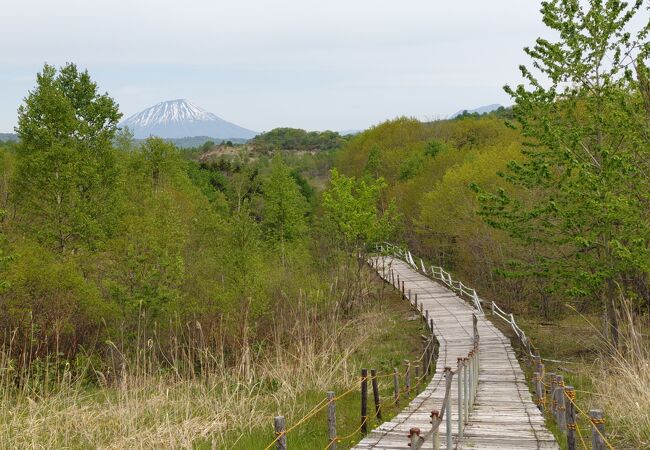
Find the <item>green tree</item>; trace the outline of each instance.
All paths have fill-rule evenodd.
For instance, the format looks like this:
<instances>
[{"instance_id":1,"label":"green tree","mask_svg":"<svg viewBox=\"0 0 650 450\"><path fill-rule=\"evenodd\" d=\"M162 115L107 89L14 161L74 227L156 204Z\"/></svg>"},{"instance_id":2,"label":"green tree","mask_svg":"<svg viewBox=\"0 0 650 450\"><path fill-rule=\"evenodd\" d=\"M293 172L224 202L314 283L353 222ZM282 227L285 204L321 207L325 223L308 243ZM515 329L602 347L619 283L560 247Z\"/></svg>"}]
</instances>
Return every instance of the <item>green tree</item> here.
<instances>
[{"instance_id":1,"label":"green tree","mask_svg":"<svg viewBox=\"0 0 650 450\"><path fill-rule=\"evenodd\" d=\"M17 163L14 192L23 225L43 243L62 252L76 249L83 245L94 249L111 230L115 201L115 188L117 173L112 144L120 117L117 104L106 94L100 95L88 72L79 72L75 64L67 64L58 71L47 64L37 76L37 86L25 99L18 111L18 125L16 129L20 139L17 149Z\"/></svg>"},{"instance_id":2,"label":"green tree","mask_svg":"<svg viewBox=\"0 0 650 450\"><path fill-rule=\"evenodd\" d=\"M177 149L173 144L156 137L149 137L143 144L141 148L141 154L144 161L145 170L148 174L152 185L153 192L156 193L161 189L161 185L180 175L183 163Z\"/></svg>"},{"instance_id":3,"label":"green tree","mask_svg":"<svg viewBox=\"0 0 650 450\"><path fill-rule=\"evenodd\" d=\"M343 252L346 261L345 272L345 277L347 285L346 296L342 305L345 312L349 312L352 307L360 285L360 273L367 260L368 251L373 250L377 244L390 239L398 228L399 219L393 201L384 211L379 208L381 193L386 186L385 181L381 178L375 180L366 178L359 180L341 174L334 168L331 172L330 186L323 194L322 206L324 211L323 215L324 225L333 244L337 249ZM357 262L354 269L350 263L353 259Z\"/></svg>"},{"instance_id":4,"label":"green tree","mask_svg":"<svg viewBox=\"0 0 650 450\"><path fill-rule=\"evenodd\" d=\"M379 178L379 170L381 166L381 149L379 145L375 144L370 149L368 155L367 161L364 169L364 173L369 175L375 178Z\"/></svg>"},{"instance_id":5,"label":"green tree","mask_svg":"<svg viewBox=\"0 0 650 450\"><path fill-rule=\"evenodd\" d=\"M295 181L288 166L283 161L280 155L276 155L271 162L270 173L262 186L264 203L263 212L263 225L268 237L280 247L282 265L286 265L286 245L303 236L306 229L306 215L307 207L306 200L301 193L300 188Z\"/></svg>"},{"instance_id":6,"label":"green tree","mask_svg":"<svg viewBox=\"0 0 650 450\"><path fill-rule=\"evenodd\" d=\"M642 82L650 46L647 40L650 23L634 33L631 19L642 9L643 1L637 1L632 5L616 0L590 0L587 4L574 0L555 0L542 3L543 20L546 25L560 34L557 42L538 38L534 47L525 49L537 70L520 66L528 86L505 87L516 103L513 112L516 122L527 140L524 150L525 160L511 163L503 175L510 183L531 194L530 201L522 201L502 191L480 194L481 213L491 225L505 230L514 238L536 250L536 260L523 266L530 275L551 280L552 288L578 298L601 297L609 318L609 332L613 342L617 340L616 308L617 286L625 290L635 290L631 280L644 279L650 268L648 208L650 187L647 156L650 150L648 113L644 106ZM633 69L636 60L636 78Z\"/></svg>"}]
</instances>

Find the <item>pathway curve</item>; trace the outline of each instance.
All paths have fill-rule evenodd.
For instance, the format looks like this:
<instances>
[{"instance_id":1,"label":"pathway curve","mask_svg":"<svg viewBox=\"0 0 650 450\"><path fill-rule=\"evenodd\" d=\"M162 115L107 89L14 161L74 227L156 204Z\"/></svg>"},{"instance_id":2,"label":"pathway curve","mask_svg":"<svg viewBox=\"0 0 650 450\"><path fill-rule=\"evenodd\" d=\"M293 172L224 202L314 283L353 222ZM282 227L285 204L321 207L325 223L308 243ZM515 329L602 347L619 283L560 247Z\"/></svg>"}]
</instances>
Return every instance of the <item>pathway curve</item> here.
<instances>
[{"instance_id":1,"label":"pathway curve","mask_svg":"<svg viewBox=\"0 0 650 450\"><path fill-rule=\"evenodd\" d=\"M482 315L477 314L480 339L480 366L478 392L475 403L464 431L462 442L457 443L457 383L452 383L452 426L456 448L463 449L510 449L515 450L538 449L559 449L553 435L546 429L543 417L533 401L527 386L524 374L507 337ZM422 303L434 322L434 331L440 343L439 354L436 365L436 371L429 385L396 416L369 433L354 449L408 449L408 430L417 426L424 433L431 430L430 411L440 409L445 393L445 385L443 373L445 365L456 369L458 356L465 356L472 347L474 309L450 290L420 273L401 260L387 257L380 259L380 276L382 260L387 274L389 266L405 284L405 290L418 295L418 303ZM444 420L440 426L441 445L444 449L446 425ZM422 448L432 450L432 442L429 438Z\"/></svg>"}]
</instances>

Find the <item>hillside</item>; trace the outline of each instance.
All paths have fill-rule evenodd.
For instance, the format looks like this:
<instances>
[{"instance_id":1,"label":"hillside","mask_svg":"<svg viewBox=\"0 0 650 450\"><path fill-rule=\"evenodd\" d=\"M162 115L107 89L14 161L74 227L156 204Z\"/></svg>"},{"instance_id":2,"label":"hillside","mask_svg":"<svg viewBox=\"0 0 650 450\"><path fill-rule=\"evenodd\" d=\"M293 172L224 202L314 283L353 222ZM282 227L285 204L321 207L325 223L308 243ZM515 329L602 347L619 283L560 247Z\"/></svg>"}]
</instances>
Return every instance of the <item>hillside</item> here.
<instances>
[{"instance_id":1,"label":"hillside","mask_svg":"<svg viewBox=\"0 0 650 450\"><path fill-rule=\"evenodd\" d=\"M269 153L280 150L285 151L315 152L322 151L328 151L336 149L349 140L352 136L343 136L336 132L330 131L306 131L301 129L291 128L277 128L267 132L256 136L249 142L249 146L255 151L261 153Z\"/></svg>"}]
</instances>

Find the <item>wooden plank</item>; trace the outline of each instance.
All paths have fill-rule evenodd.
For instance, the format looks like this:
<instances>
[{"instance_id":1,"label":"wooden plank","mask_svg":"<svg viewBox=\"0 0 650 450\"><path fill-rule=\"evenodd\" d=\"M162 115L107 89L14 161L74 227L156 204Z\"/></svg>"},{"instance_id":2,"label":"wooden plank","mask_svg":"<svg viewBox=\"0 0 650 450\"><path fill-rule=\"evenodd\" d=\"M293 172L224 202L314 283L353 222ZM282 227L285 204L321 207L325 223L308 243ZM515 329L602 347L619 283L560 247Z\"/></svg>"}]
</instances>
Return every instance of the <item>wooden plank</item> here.
<instances>
[{"instance_id":1,"label":"wooden plank","mask_svg":"<svg viewBox=\"0 0 650 450\"><path fill-rule=\"evenodd\" d=\"M478 392L465 429L462 442L457 442L457 426L453 426L453 437L459 448L540 449L559 449L558 445L553 436L547 429L543 418L533 401L522 370L507 337L482 315L477 314L480 339L480 366ZM387 257L375 267L386 267L385 280L401 290L410 291L412 300L417 297L418 308L429 313L440 346L435 373L429 385L394 418L371 431L354 449L409 449L408 431L412 428L419 427L424 435L431 430L430 417L431 410L439 410L443 401L445 385L442 373L445 366L456 367L457 357L465 357L473 345L473 307L445 286L428 278L414 270L403 261ZM452 425L457 417L457 383L452 383ZM442 442L447 431L444 420L439 427ZM427 442L422 448L431 448L432 442Z\"/></svg>"}]
</instances>

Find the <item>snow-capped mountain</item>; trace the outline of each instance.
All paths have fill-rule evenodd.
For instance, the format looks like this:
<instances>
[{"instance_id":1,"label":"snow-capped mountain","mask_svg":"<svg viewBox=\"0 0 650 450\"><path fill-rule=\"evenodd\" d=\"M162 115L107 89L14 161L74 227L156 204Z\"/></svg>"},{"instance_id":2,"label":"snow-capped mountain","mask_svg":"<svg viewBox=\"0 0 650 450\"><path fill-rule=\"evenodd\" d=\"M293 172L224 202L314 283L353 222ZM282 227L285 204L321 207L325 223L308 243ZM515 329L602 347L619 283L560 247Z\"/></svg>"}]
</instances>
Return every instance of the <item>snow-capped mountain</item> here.
<instances>
[{"instance_id":1,"label":"snow-capped mountain","mask_svg":"<svg viewBox=\"0 0 650 450\"><path fill-rule=\"evenodd\" d=\"M159 103L127 118L120 123L119 127L128 127L134 134L134 138L146 138L152 135L164 138L179 138L197 136L207 136L219 139L237 138L250 139L258 133L226 121L184 99L178 99Z\"/></svg>"}]
</instances>

